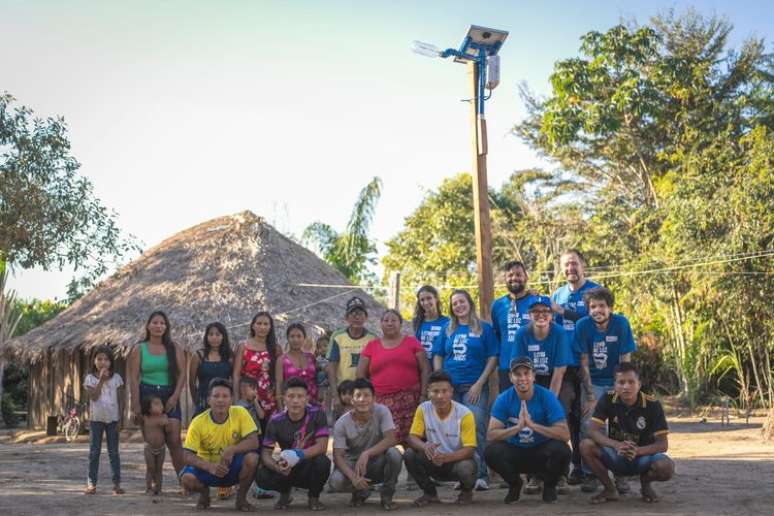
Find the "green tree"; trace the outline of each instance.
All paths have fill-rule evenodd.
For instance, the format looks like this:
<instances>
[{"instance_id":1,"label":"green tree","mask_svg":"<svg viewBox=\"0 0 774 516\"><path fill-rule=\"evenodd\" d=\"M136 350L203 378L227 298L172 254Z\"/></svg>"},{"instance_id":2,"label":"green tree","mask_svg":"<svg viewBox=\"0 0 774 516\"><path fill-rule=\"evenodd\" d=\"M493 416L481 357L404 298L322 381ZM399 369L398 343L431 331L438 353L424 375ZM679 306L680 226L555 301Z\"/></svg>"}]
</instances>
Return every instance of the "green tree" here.
<instances>
[{"instance_id":1,"label":"green tree","mask_svg":"<svg viewBox=\"0 0 774 516\"><path fill-rule=\"evenodd\" d=\"M761 316L735 307L716 320L706 300L724 296L728 299L753 299L754 283L738 280L728 285L709 280L706 269L673 267L705 257L708 252L738 252L770 249L771 228L762 213L771 210L770 200L759 205L743 202L742 186L734 187L736 177L747 177L745 163L762 160L760 151L772 130L774 107L774 63L762 39L750 38L737 50L726 49L732 25L718 17L706 18L691 10L683 15L668 14L654 18L648 26L617 26L605 32L590 32L582 37L581 56L558 61L551 76L552 92L542 100L523 89L529 116L514 128L515 134L558 165L554 176L575 182L577 193L568 200L581 208L587 224L584 239L596 265L627 264L626 276L615 272L600 276L616 290L622 306L631 314L638 331L654 331L666 340L686 397L691 401L707 390L712 368L721 349L755 347L749 331L760 331L770 341L772 332L752 323ZM733 345L719 330L734 319L747 329ZM759 232L754 239L737 225L739 221L752 221ZM765 356L762 351L745 354L748 366L755 354L762 364ZM766 384L760 371L755 383L760 390ZM768 193L766 184L757 184L761 195ZM744 233L746 244L733 236ZM738 200L731 205L722 194ZM768 275L753 281L770 281ZM667 268L668 272L645 272Z\"/></svg>"},{"instance_id":2,"label":"green tree","mask_svg":"<svg viewBox=\"0 0 774 516\"><path fill-rule=\"evenodd\" d=\"M368 268L375 263L374 255L376 251L375 243L368 236L369 228L379 199L381 195L382 183L378 177L374 177L361 191L352 210L348 224L344 232L338 232L331 226L322 222L314 222L306 228L302 236L302 242L313 246L321 257L356 284L369 281L373 278Z\"/></svg>"},{"instance_id":3,"label":"green tree","mask_svg":"<svg viewBox=\"0 0 774 516\"><path fill-rule=\"evenodd\" d=\"M134 240L123 238L117 225L115 213L109 210L95 197L91 181L77 174L81 164L71 155L66 125L62 118L37 119L28 107L13 107L14 98L6 93L0 96L0 264L6 263L23 268L40 267L46 269L70 264L78 274L84 274L79 281L81 291L102 275L123 256L139 249ZM74 285L71 294L78 295L78 286Z\"/></svg>"}]
</instances>

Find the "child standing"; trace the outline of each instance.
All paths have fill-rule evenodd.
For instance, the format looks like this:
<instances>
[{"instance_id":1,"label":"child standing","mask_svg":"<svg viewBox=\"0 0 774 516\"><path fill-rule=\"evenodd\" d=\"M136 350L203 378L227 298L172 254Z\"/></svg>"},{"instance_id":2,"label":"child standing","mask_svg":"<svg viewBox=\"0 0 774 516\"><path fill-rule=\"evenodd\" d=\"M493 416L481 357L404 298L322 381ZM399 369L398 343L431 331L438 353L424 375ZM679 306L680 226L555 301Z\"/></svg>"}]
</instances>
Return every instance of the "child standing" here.
<instances>
[{"instance_id":1,"label":"child standing","mask_svg":"<svg viewBox=\"0 0 774 516\"><path fill-rule=\"evenodd\" d=\"M143 419L143 435L145 442L144 454L146 463L146 494L160 495L162 486L162 470L165 457L166 429L169 422L168 417L164 412L164 405L161 398L155 394L143 399L141 403L141 408Z\"/></svg>"},{"instance_id":2,"label":"child standing","mask_svg":"<svg viewBox=\"0 0 774 516\"><path fill-rule=\"evenodd\" d=\"M84 385L90 401L90 445L88 479L85 494L92 495L96 493L97 480L103 433L106 435L108 452L112 475L113 487L113 494L119 495L125 493L120 484L120 459L118 449L119 441L118 426L119 416L122 412L119 391L123 387L124 383L120 375L114 372L114 358L112 350L107 346L100 346L94 351L92 360L93 368L91 373L87 375L84 381Z\"/></svg>"},{"instance_id":3,"label":"child standing","mask_svg":"<svg viewBox=\"0 0 774 516\"><path fill-rule=\"evenodd\" d=\"M331 400L327 399L329 383L327 372L329 361L327 358L327 350L330 337L326 334L317 338L315 351L316 371L316 378L318 397L318 402L325 407L327 413L331 411L330 402Z\"/></svg>"},{"instance_id":4,"label":"child standing","mask_svg":"<svg viewBox=\"0 0 774 516\"><path fill-rule=\"evenodd\" d=\"M240 398L235 404L246 409L255 422L258 429L258 434L259 440L262 440L259 411L261 407L258 398L258 385L254 378L248 376L241 379L240 386ZM257 499L270 499L274 497L272 493L263 489L256 485L252 496Z\"/></svg>"}]
</instances>

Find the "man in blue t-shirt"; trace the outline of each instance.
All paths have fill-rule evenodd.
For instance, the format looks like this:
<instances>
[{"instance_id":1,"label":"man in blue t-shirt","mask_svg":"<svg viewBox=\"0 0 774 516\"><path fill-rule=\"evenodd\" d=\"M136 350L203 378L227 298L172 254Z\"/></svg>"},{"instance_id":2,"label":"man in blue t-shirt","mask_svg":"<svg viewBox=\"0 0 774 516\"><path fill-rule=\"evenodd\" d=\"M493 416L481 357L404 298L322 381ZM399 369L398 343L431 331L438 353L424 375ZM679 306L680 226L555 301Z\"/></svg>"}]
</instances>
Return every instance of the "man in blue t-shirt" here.
<instances>
[{"instance_id":1,"label":"man in blue t-shirt","mask_svg":"<svg viewBox=\"0 0 774 516\"><path fill-rule=\"evenodd\" d=\"M522 484L520 473L538 475L544 480L543 497L544 502L555 502L557 498L556 483L569 465L571 453L567 442L570 438L565 418L565 413L557 397L549 390L535 384L534 365L528 357L518 357L511 362L510 375L512 387L501 393L493 404L487 435L488 445L485 451L486 463L509 484L509 490L504 500L506 504L519 500Z\"/></svg>"},{"instance_id":2,"label":"man in blue t-shirt","mask_svg":"<svg viewBox=\"0 0 774 516\"><path fill-rule=\"evenodd\" d=\"M568 425L570 430L573 453L572 461L573 469L568 479L568 483L572 485L580 484L582 480L580 446L581 422L581 380L579 372L580 358L573 348L575 329L575 323L589 313L583 297L586 291L601 286L585 278L586 260L579 249L567 249L561 254L559 266L566 279L567 283L555 291L552 297L552 308L555 313L555 322L565 329L572 352L572 361L565 370L564 382L572 385L571 397L563 396L561 401L570 403L568 413Z\"/></svg>"},{"instance_id":3,"label":"man in blue t-shirt","mask_svg":"<svg viewBox=\"0 0 774 516\"><path fill-rule=\"evenodd\" d=\"M583 299L590 313L576 323L574 344L576 351L580 356L580 363L584 392L582 435L587 436L587 427L597 401L614 386L614 369L620 363L630 361L632 353L637 349L628 320L623 315L612 313L614 298L612 292L606 288L600 287L586 291ZM585 492L594 492L598 486L595 480L581 486ZM584 464L584 473L591 473ZM619 482L621 488L623 482Z\"/></svg>"},{"instance_id":4,"label":"man in blue t-shirt","mask_svg":"<svg viewBox=\"0 0 774 516\"><path fill-rule=\"evenodd\" d=\"M529 307L537 296L530 294L527 288L528 276L525 266L522 262L514 260L506 263L503 268L508 294L496 300L492 305L491 314L492 325L496 334L500 347L498 365L499 391L502 392L512 387L509 375L509 364L516 339L516 333L520 327L524 326L530 322Z\"/></svg>"}]
</instances>

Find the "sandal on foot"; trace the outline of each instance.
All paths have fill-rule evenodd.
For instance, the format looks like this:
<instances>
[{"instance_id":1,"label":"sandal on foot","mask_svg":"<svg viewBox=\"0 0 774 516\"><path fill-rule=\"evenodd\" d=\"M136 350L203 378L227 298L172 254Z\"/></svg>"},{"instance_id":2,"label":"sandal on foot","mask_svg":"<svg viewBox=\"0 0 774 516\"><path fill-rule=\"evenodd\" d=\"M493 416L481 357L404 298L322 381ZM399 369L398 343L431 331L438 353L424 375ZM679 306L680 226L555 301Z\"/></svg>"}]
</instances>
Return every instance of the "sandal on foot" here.
<instances>
[{"instance_id":1,"label":"sandal on foot","mask_svg":"<svg viewBox=\"0 0 774 516\"><path fill-rule=\"evenodd\" d=\"M121 485L114 485L113 489L112 490L113 495L121 495L125 493L125 491L119 486Z\"/></svg>"},{"instance_id":2,"label":"sandal on foot","mask_svg":"<svg viewBox=\"0 0 774 516\"><path fill-rule=\"evenodd\" d=\"M308 503L308 508L312 511L321 511L327 509L327 507L318 499L320 498L309 498Z\"/></svg>"},{"instance_id":3,"label":"sandal on foot","mask_svg":"<svg viewBox=\"0 0 774 516\"><path fill-rule=\"evenodd\" d=\"M96 486L92 484L88 484L84 491L85 496L86 495L92 495L96 494Z\"/></svg>"},{"instance_id":4,"label":"sandal on foot","mask_svg":"<svg viewBox=\"0 0 774 516\"><path fill-rule=\"evenodd\" d=\"M255 507L251 504L245 500L246 501L239 502L241 501L237 501L235 504L235 510L241 512L251 512L255 510Z\"/></svg>"},{"instance_id":5,"label":"sandal on foot","mask_svg":"<svg viewBox=\"0 0 774 516\"><path fill-rule=\"evenodd\" d=\"M590 498L590 504L599 504L618 501L618 496L615 494L608 493L604 491L597 494Z\"/></svg>"},{"instance_id":6,"label":"sandal on foot","mask_svg":"<svg viewBox=\"0 0 774 516\"><path fill-rule=\"evenodd\" d=\"M419 508L424 507L431 504L437 504L441 502L437 495L430 495L424 494L417 498L413 502L414 506Z\"/></svg>"},{"instance_id":7,"label":"sandal on foot","mask_svg":"<svg viewBox=\"0 0 774 516\"><path fill-rule=\"evenodd\" d=\"M359 495L355 493L353 493L350 500L349 505L349 507L357 508L363 506L367 498Z\"/></svg>"},{"instance_id":8,"label":"sandal on foot","mask_svg":"<svg viewBox=\"0 0 774 516\"><path fill-rule=\"evenodd\" d=\"M464 491L464 490L459 493L456 502L457 505L470 505L473 501L473 491Z\"/></svg>"},{"instance_id":9,"label":"sandal on foot","mask_svg":"<svg viewBox=\"0 0 774 516\"><path fill-rule=\"evenodd\" d=\"M197 502L196 507L197 510L205 510L210 508L210 500L209 498L205 499L200 498Z\"/></svg>"},{"instance_id":10,"label":"sandal on foot","mask_svg":"<svg viewBox=\"0 0 774 516\"><path fill-rule=\"evenodd\" d=\"M652 488L649 487L641 489L641 496L642 500L646 503L656 503L660 501L660 498Z\"/></svg>"},{"instance_id":11,"label":"sandal on foot","mask_svg":"<svg viewBox=\"0 0 774 516\"><path fill-rule=\"evenodd\" d=\"M392 511L398 508L397 507L396 505L393 501L392 496L382 496L381 499L381 504L382 508L386 511Z\"/></svg>"},{"instance_id":12,"label":"sandal on foot","mask_svg":"<svg viewBox=\"0 0 774 516\"><path fill-rule=\"evenodd\" d=\"M288 509L291 504L293 499L289 492L287 493L280 493L280 497L278 501L274 505L274 510L283 510Z\"/></svg>"}]
</instances>

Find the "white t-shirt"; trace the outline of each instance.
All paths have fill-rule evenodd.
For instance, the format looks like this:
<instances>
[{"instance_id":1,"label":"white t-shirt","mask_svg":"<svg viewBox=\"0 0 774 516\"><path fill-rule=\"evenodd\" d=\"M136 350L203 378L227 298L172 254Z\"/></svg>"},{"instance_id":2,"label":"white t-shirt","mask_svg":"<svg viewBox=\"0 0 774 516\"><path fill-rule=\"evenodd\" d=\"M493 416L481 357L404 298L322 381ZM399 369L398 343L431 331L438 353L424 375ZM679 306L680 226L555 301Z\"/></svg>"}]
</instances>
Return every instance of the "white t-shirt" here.
<instances>
[{"instance_id":1,"label":"white t-shirt","mask_svg":"<svg viewBox=\"0 0 774 516\"><path fill-rule=\"evenodd\" d=\"M96 401L90 400L90 421L109 423L119 420L119 410L117 389L125 384L118 373L114 373L111 378L104 383L101 390L100 396ZM95 388L99 382L98 378L92 374L88 374L84 381L84 387L91 388Z\"/></svg>"}]
</instances>

